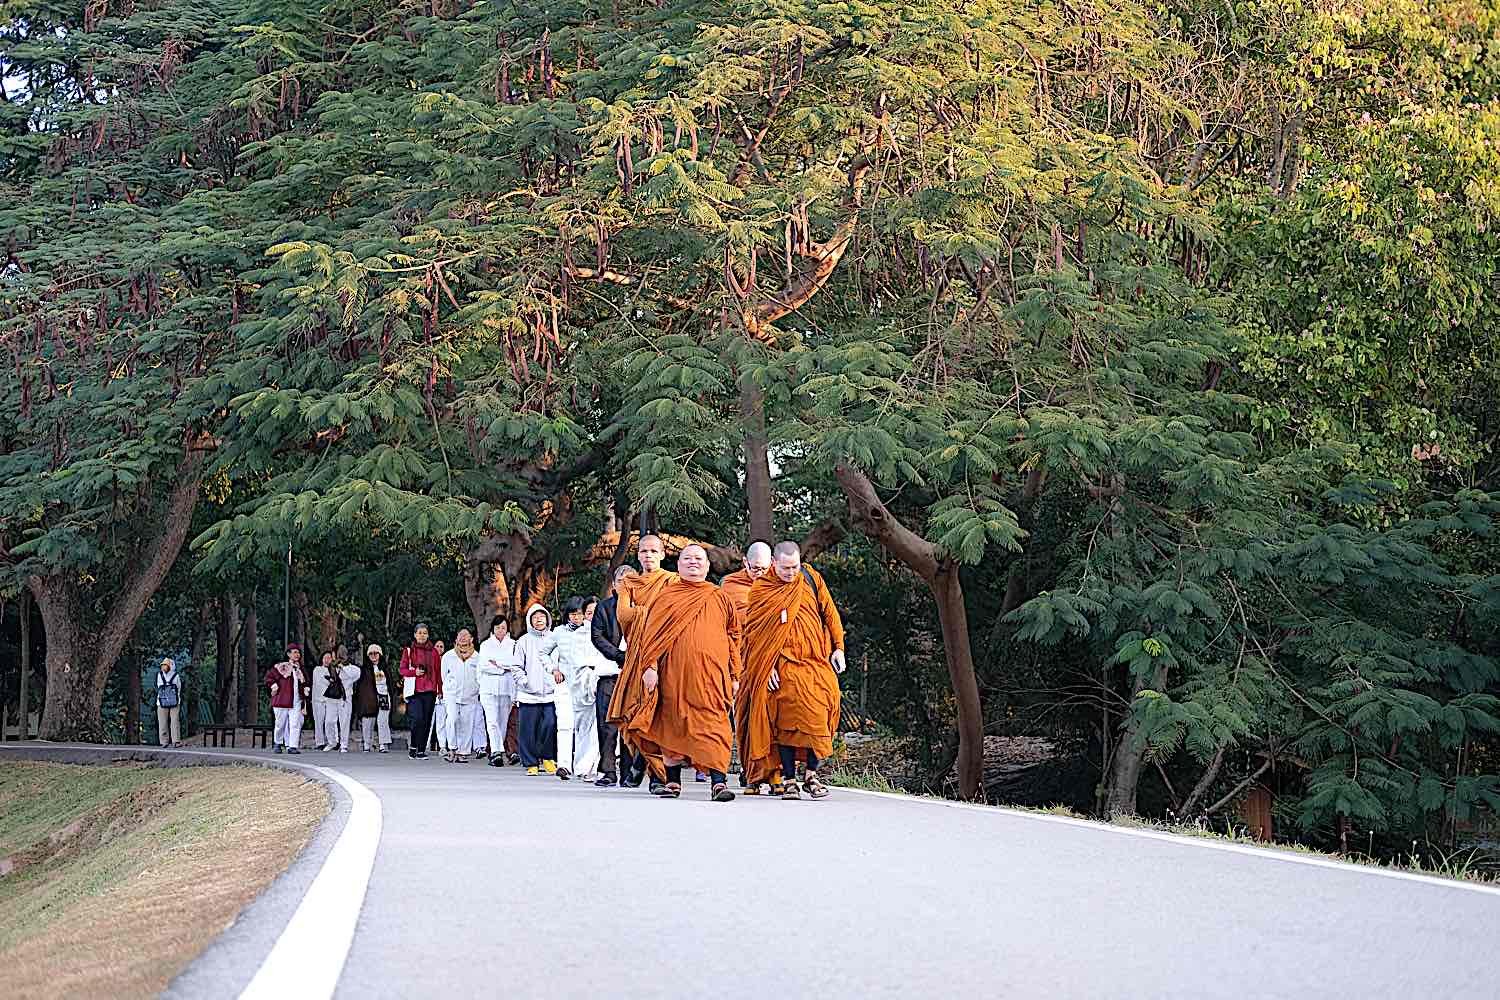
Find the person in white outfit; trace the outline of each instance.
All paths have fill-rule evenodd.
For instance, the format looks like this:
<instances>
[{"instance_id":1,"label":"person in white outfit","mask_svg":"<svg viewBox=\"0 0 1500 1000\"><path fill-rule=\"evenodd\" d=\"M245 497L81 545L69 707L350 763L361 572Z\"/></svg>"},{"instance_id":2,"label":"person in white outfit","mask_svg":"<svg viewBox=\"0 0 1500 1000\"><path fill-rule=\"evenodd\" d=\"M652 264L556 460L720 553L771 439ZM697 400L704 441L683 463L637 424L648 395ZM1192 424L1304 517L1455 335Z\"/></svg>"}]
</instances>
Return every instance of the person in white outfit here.
<instances>
[{"instance_id":1,"label":"person in white outfit","mask_svg":"<svg viewBox=\"0 0 1500 1000\"><path fill-rule=\"evenodd\" d=\"M439 685L438 697L435 704L432 728L432 738L436 741L439 752L445 759L449 758L452 747L446 709L446 703L442 695L441 686L441 670L439 669L438 681ZM444 643L439 640L434 642L439 658L439 664L445 651Z\"/></svg>"},{"instance_id":2,"label":"person in white outfit","mask_svg":"<svg viewBox=\"0 0 1500 1000\"><path fill-rule=\"evenodd\" d=\"M512 657L514 642L508 635L508 626L503 616L498 615L493 618L490 635L480 646L478 671L480 687L480 701L490 751L489 762L491 766L503 766L506 761L504 748L511 708L516 695L516 674L506 666Z\"/></svg>"},{"instance_id":3,"label":"person in white outfit","mask_svg":"<svg viewBox=\"0 0 1500 1000\"><path fill-rule=\"evenodd\" d=\"M391 704L388 679L382 664L383 650L378 644L371 644L367 649L367 661L362 669L354 690L355 709L359 716L363 751L368 752L375 748L374 738L378 730L378 749L380 753L388 753L392 741L389 721Z\"/></svg>"},{"instance_id":4,"label":"person in white outfit","mask_svg":"<svg viewBox=\"0 0 1500 1000\"><path fill-rule=\"evenodd\" d=\"M559 777L565 778L571 773L585 779L591 775L599 760L599 750L595 730L594 702L596 681L595 672L603 660L592 641L588 609L595 601L582 597L573 597L564 604L565 623L553 630L553 637L557 644L557 663L565 681L558 685L554 703L557 719Z\"/></svg>"},{"instance_id":5,"label":"person in white outfit","mask_svg":"<svg viewBox=\"0 0 1500 1000\"><path fill-rule=\"evenodd\" d=\"M311 706L314 729L314 750L326 751L334 749L334 742L330 735L329 715L331 699L327 698L326 691L328 686L337 673L334 663L335 658L333 652L327 652L322 655L320 664L312 669L311 676Z\"/></svg>"},{"instance_id":6,"label":"person in white outfit","mask_svg":"<svg viewBox=\"0 0 1500 1000\"><path fill-rule=\"evenodd\" d=\"M466 763L473 748L473 714L478 711L480 690L478 673L479 653L474 644L471 630L461 629L455 639L454 648L445 653L441 662L443 701L445 705L451 751L447 758L450 762Z\"/></svg>"},{"instance_id":7,"label":"person in white outfit","mask_svg":"<svg viewBox=\"0 0 1500 1000\"><path fill-rule=\"evenodd\" d=\"M335 657L335 666L330 669L338 678L341 697L330 700L325 730L329 736L330 749L335 745L340 752L349 752L354 691L360 676L360 668L352 663L346 646L340 644Z\"/></svg>"}]
</instances>

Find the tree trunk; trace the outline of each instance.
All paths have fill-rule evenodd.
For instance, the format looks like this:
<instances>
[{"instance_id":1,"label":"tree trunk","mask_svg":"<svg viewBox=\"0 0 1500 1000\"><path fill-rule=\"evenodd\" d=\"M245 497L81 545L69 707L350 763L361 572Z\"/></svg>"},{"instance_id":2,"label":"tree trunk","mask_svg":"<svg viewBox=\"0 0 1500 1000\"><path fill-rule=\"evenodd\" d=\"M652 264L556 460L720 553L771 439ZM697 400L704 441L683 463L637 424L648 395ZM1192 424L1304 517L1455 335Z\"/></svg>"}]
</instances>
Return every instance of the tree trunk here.
<instances>
[{"instance_id":1,"label":"tree trunk","mask_svg":"<svg viewBox=\"0 0 1500 1000\"><path fill-rule=\"evenodd\" d=\"M1112 819L1118 816L1135 814L1137 809L1137 792L1140 774L1146 751L1145 743L1138 738L1138 721L1133 711L1123 715L1124 724L1113 757L1105 808L1107 817ZM1158 690L1164 685L1166 678L1165 668L1159 667L1151 679L1149 687ZM1132 702L1148 685L1143 679L1137 678L1132 688Z\"/></svg>"},{"instance_id":2,"label":"tree trunk","mask_svg":"<svg viewBox=\"0 0 1500 1000\"><path fill-rule=\"evenodd\" d=\"M226 724L237 722L237 714L232 696L236 662L235 640L238 629L239 614L234 599L226 595L219 599L217 620L215 625L216 639L215 707L218 718Z\"/></svg>"},{"instance_id":3,"label":"tree trunk","mask_svg":"<svg viewBox=\"0 0 1500 1000\"><path fill-rule=\"evenodd\" d=\"M252 591L246 603L243 631L244 635L244 648L239 657L240 669L239 720L242 725L256 725L259 721L259 667L257 646L258 642L258 622L255 595Z\"/></svg>"},{"instance_id":4,"label":"tree trunk","mask_svg":"<svg viewBox=\"0 0 1500 1000\"><path fill-rule=\"evenodd\" d=\"M509 592L501 565L493 562L470 562L465 565L464 578L466 600L480 641L489 636L492 621L497 616L504 616L508 620L513 614L510 604Z\"/></svg>"},{"instance_id":5,"label":"tree trunk","mask_svg":"<svg viewBox=\"0 0 1500 1000\"><path fill-rule=\"evenodd\" d=\"M122 659L127 675L127 690L125 724L125 743L132 745L142 744L141 734L142 670L133 650Z\"/></svg>"},{"instance_id":6,"label":"tree trunk","mask_svg":"<svg viewBox=\"0 0 1500 1000\"><path fill-rule=\"evenodd\" d=\"M841 464L834 472L847 498L852 523L927 583L936 601L950 680L956 699L959 747L956 759L960 798L972 800L980 797L983 773L983 740L982 709L974 667L963 592L957 564L939 554L937 547L901 524L884 506L870 481L859 469Z\"/></svg>"},{"instance_id":7,"label":"tree trunk","mask_svg":"<svg viewBox=\"0 0 1500 1000\"><path fill-rule=\"evenodd\" d=\"M31 671L31 644L30 640L31 598L28 591L22 590L17 604L20 617L20 663L19 696L21 714L19 731L21 740L29 740L29 692L28 688Z\"/></svg>"},{"instance_id":8,"label":"tree trunk","mask_svg":"<svg viewBox=\"0 0 1500 1000\"><path fill-rule=\"evenodd\" d=\"M325 608L320 610L318 614L319 624L319 658L323 653L333 652L337 649L340 620L340 614L335 610Z\"/></svg>"},{"instance_id":9,"label":"tree trunk","mask_svg":"<svg viewBox=\"0 0 1500 1000\"><path fill-rule=\"evenodd\" d=\"M104 585L88 592L88 602L82 601L75 570L27 577L26 584L41 611L46 639L47 690L39 736L48 740L102 742L104 735L101 716L105 682L152 596L156 593L185 541L197 501L204 456L202 450L191 448L179 469L177 478L167 497L162 521L147 545L124 559L125 575L110 599ZM96 613L85 617L84 608L94 609Z\"/></svg>"},{"instance_id":10,"label":"tree trunk","mask_svg":"<svg viewBox=\"0 0 1500 1000\"><path fill-rule=\"evenodd\" d=\"M741 410L744 426L745 487L748 507L750 541L764 541L774 545L773 493L768 451L768 443L763 391L746 377L741 382Z\"/></svg>"}]
</instances>

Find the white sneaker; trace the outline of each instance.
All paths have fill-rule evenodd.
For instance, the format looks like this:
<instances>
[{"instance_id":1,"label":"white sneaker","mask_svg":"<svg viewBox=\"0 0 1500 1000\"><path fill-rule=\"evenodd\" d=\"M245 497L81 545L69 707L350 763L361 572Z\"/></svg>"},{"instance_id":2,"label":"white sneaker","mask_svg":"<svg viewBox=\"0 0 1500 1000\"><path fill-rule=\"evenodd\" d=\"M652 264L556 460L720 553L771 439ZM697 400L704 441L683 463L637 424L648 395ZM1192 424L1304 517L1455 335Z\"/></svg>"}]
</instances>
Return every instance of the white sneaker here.
<instances>
[{"instance_id":1,"label":"white sneaker","mask_svg":"<svg viewBox=\"0 0 1500 1000\"><path fill-rule=\"evenodd\" d=\"M340 747L339 752L343 753L347 753L349 748L345 747Z\"/></svg>"}]
</instances>

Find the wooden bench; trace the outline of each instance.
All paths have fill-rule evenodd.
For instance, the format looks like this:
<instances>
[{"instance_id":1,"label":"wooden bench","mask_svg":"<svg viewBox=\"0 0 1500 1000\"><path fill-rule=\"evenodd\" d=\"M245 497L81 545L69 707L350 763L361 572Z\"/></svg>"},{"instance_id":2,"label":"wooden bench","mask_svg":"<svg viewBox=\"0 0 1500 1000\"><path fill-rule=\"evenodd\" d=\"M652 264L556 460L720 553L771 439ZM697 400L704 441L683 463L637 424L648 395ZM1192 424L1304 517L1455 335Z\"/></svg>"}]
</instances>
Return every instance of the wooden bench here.
<instances>
[{"instance_id":1,"label":"wooden bench","mask_svg":"<svg viewBox=\"0 0 1500 1000\"><path fill-rule=\"evenodd\" d=\"M236 744L236 731L238 727L234 725L224 725L208 724L201 728L202 743L204 747L212 746L222 748L225 744L224 740L227 737L229 747L234 748Z\"/></svg>"},{"instance_id":2,"label":"wooden bench","mask_svg":"<svg viewBox=\"0 0 1500 1000\"><path fill-rule=\"evenodd\" d=\"M243 726L214 724L201 727L202 746L224 747L226 737L228 747L237 748L237 731L242 728L249 731L251 742L251 748L268 749L273 727L268 725L257 725Z\"/></svg>"}]
</instances>

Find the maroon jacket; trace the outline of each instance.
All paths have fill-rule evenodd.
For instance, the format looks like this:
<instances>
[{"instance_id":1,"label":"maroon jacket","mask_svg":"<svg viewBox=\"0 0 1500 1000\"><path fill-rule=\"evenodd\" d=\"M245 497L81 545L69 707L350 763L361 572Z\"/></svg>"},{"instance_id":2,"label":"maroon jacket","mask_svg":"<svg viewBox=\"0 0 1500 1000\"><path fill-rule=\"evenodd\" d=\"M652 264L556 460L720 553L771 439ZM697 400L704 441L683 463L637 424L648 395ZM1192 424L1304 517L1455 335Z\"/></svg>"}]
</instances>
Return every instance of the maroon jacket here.
<instances>
[{"instance_id":1,"label":"maroon jacket","mask_svg":"<svg viewBox=\"0 0 1500 1000\"><path fill-rule=\"evenodd\" d=\"M278 689L271 694L271 708L293 708L293 684L297 685L304 689L303 703L306 704L306 690L308 683L301 666L295 666L289 676L283 676L277 668L280 663L268 669L262 681L269 691L271 685L276 684Z\"/></svg>"},{"instance_id":2,"label":"maroon jacket","mask_svg":"<svg viewBox=\"0 0 1500 1000\"><path fill-rule=\"evenodd\" d=\"M400 672L403 677L415 677L414 690L418 693L431 691L442 697L441 666L441 658L434 644L430 642L424 645L414 644L403 649L400 665ZM426 673L420 677L415 674L418 667L425 669Z\"/></svg>"}]
</instances>

